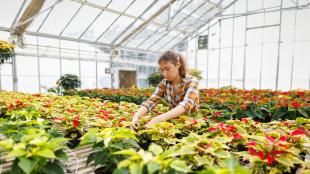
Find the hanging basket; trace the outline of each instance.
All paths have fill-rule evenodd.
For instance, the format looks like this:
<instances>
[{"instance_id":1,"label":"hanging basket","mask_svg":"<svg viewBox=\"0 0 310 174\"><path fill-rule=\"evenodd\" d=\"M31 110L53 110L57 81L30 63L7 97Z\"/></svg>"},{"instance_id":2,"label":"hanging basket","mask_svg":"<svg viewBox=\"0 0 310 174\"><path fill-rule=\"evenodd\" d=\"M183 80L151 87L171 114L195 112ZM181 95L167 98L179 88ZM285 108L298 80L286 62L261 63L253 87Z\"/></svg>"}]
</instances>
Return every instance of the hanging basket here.
<instances>
[{"instance_id":1,"label":"hanging basket","mask_svg":"<svg viewBox=\"0 0 310 174\"><path fill-rule=\"evenodd\" d=\"M14 55L14 49L15 45L5 41L1 40L0 41L0 64L2 64L6 61L10 60Z\"/></svg>"}]
</instances>

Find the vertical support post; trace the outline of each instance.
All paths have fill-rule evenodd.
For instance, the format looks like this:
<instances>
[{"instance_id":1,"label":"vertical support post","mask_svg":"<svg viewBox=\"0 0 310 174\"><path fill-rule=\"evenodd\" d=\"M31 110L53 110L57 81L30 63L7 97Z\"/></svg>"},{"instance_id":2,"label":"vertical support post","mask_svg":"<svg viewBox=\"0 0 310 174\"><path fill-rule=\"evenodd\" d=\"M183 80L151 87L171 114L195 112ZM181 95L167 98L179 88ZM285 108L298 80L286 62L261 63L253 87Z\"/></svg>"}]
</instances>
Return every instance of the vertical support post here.
<instances>
[{"instance_id":1,"label":"vertical support post","mask_svg":"<svg viewBox=\"0 0 310 174\"><path fill-rule=\"evenodd\" d=\"M259 82L259 89L261 89L262 79L262 72L263 60L263 56L264 40L264 28L262 28L262 32L261 39L262 39L261 46L261 52L260 63L260 67ZM265 11L266 11L264 7L264 0L262 0L262 6L264 10L263 22L263 26L265 26L265 19L266 15Z\"/></svg>"},{"instance_id":2,"label":"vertical support post","mask_svg":"<svg viewBox=\"0 0 310 174\"><path fill-rule=\"evenodd\" d=\"M78 42L78 59L79 73L79 77L81 81L81 62L80 49L80 42Z\"/></svg>"},{"instance_id":3,"label":"vertical support post","mask_svg":"<svg viewBox=\"0 0 310 174\"><path fill-rule=\"evenodd\" d=\"M209 82L208 84L209 78L209 60L210 48L209 44L210 46L209 42L210 38L209 40L210 36L210 23L208 23L208 38L207 53L207 68L206 66L207 70L206 74L207 72L206 83L206 88L208 88Z\"/></svg>"},{"instance_id":4,"label":"vertical support post","mask_svg":"<svg viewBox=\"0 0 310 174\"><path fill-rule=\"evenodd\" d=\"M231 60L230 75L230 86L232 86L233 73L233 69L234 53L234 33L235 29L234 31L235 16L233 16L232 21L232 40L231 55ZM235 12L235 6L233 3L233 15Z\"/></svg>"},{"instance_id":5,"label":"vertical support post","mask_svg":"<svg viewBox=\"0 0 310 174\"><path fill-rule=\"evenodd\" d=\"M296 35L296 28L297 14L297 10L295 10L295 17L294 26L294 30L293 45L292 57L291 66L291 70L290 85L290 90L292 90L293 77L294 71L294 65L295 61L294 63L295 55L295 51ZM310 77L309 79L309 89L310 87Z\"/></svg>"},{"instance_id":6,"label":"vertical support post","mask_svg":"<svg viewBox=\"0 0 310 174\"><path fill-rule=\"evenodd\" d=\"M16 70L16 55L17 54L13 53L12 62L12 68L13 82L13 91L18 91L18 83L17 85L18 81Z\"/></svg>"},{"instance_id":7,"label":"vertical support post","mask_svg":"<svg viewBox=\"0 0 310 174\"><path fill-rule=\"evenodd\" d=\"M59 54L60 68L60 77L62 74L62 64L61 51L61 43L59 38L58 42L59 40Z\"/></svg>"},{"instance_id":8,"label":"vertical support post","mask_svg":"<svg viewBox=\"0 0 310 174\"><path fill-rule=\"evenodd\" d=\"M41 93L41 81L40 66L40 62L39 47L39 43L38 36L36 36L37 42L36 46L37 50L36 48L37 56L38 67L37 65L38 71L38 85L39 93Z\"/></svg>"},{"instance_id":9,"label":"vertical support post","mask_svg":"<svg viewBox=\"0 0 310 174\"><path fill-rule=\"evenodd\" d=\"M112 49L111 52L112 50L110 57L110 68L109 66L111 73L111 87L113 90L114 86L114 72L115 74L113 67L113 56L114 58L113 54L115 54L113 52L115 51L113 47Z\"/></svg>"},{"instance_id":10,"label":"vertical support post","mask_svg":"<svg viewBox=\"0 0 310 174\"><path fill-rule=\"evenodd\" d=\"M245 89L245 85L246 71L246 56L247 40L247 30L248 32L247 27L247 23L248 19L247 18L247 14L245 17L245 36L244 40L245 38L244 44L245 42L244 47L244 60L243 64L244 62L243 67L243 81L242 88ZM248 0L246 0L246 13L248 13Z\"/></svg>"},{"instance_id":11,"label":"vertical support post","mask_svg":"<svg viewBox=\"0 0 310 174\"><path fill-rule=\"evenodd\" d=\"M95 60L96 58L95 64L96 78L95 87L98 88L98 66L97 53L97 48L95 51Z\"/></svg>"},{"instance_id":12,"label":"vertical support post","mask_svg":"<svg viewBox=\"0 0 310 174\"><path fill-rule=\"evenodd\" d=\"M218 89L220 86L220 80L221 76L220 78L221 68L221 37L222 29L221 22L222 24L222 19L218 19L220 20L219 23L220 30L219 37L219 48L218 46L219 54L218 69Z\"/></svg>"},{"instance_id":13,"label":"vertical support post","mask_svg":"<svg viewBox=\"0 0 310 174\"><path fill-rule=\"evenodd\" d=\"M282 26L281 28L282 22L282 12L283 0L281 0L280 11L280 16L279 31L278 50L277 66L276 79L276 90L278 90L279 76L279 68L280 56L281 40L281 32Z\"/></svg>"},{"instance_id":14,"label":"vertical support post","mask_svg":"<svg viewBox=\"0 0 310 174\"><path fill-rule=\"evenodd\" d=\"M196 35L195 40L195 64L194 65L195 69L198 69L198 35Z\"/></svg>"}]
</instances>

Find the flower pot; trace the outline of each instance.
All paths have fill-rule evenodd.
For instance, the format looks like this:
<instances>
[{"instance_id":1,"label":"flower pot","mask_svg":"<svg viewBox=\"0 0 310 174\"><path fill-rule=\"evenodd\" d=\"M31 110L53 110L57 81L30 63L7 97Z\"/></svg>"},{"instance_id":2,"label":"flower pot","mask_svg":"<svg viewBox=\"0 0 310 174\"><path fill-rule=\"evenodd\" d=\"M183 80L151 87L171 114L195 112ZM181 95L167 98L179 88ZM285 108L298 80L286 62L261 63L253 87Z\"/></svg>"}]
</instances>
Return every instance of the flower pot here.
<instances>
[{"instance_id":1,"label":"flower pot","mask_svg":"<svg viewBox=\"0 0 310 174\"><path fill-rule=\"evenodd\" d=\"M79 129L72 128L67 130L66 129L64 136L65 138L69 138L70 139L67 144L68 147L72 149L78 146L80 142L80 139L78 139L82 137L82 135L81 131L77 130Z\"/></svg>"}]
</instances>

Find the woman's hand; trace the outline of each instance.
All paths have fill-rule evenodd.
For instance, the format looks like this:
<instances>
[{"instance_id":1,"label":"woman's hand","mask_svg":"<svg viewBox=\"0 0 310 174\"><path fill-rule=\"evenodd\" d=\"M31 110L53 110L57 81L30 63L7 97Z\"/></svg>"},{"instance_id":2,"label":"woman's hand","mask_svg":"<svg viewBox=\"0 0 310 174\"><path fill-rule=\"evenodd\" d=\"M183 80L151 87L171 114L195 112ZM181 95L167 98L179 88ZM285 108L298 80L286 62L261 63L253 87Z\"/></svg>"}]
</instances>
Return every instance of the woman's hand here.
<instances>
[{"instance_id":1,"label":"woman's hand","mask_svg":"<svg viewBox=\"0 0 310 174\"><path fill-rule=\"evenodd\" d=\"M131 128L135 130L139 128L138 127L140 126L139 120L139 116L135 114L132 119Z\"/></svg>"}]
</instances>

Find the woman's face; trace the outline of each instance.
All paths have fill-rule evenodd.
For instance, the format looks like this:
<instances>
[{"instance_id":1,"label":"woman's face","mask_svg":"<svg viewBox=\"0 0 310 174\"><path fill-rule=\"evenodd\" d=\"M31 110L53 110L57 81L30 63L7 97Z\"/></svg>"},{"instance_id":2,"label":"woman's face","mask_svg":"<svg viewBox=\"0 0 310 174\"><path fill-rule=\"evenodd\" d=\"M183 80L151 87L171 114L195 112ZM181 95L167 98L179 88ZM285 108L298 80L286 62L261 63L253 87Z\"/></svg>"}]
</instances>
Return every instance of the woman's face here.
<instances>
[{"instance_id":1,"label":"woman's face","mask_svg":"<svg viewBox=\"0 0 310 174\"><path fill-rule=\"evenodd\" d=\"M169 80L167 81L172 81L179 76L179 70L180 64L175 65L168 61L161 61L159 64L161 72L165 79Z\"/></svg>"}]
</instances>

